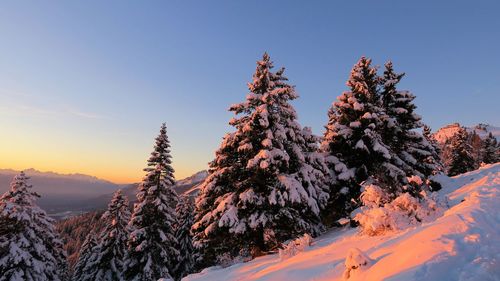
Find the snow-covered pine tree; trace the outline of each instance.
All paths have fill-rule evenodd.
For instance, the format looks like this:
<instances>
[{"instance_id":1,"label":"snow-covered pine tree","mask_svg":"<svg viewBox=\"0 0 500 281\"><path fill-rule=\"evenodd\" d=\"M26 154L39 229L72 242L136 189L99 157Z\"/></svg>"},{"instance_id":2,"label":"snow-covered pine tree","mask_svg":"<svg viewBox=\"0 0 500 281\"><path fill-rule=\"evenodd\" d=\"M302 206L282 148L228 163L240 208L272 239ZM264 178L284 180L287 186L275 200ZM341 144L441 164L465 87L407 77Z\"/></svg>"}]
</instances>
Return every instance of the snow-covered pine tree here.
<instances>
[{"instance_id":1,"label":"snow-covered pine tree","mask_svg":"<svg viewBox=\"0 0 500 281\"><path fill-rule=\"evenodd\" d=\"M219 256L256 256L279 247L286 240L297 237L305 233L318 234L322 228L319 213L321 208L326 202L328 195L323 183L324 174L311 162L310 147L308 141L297 121L296 113L289 101L296 99L297 95L293 87L286 83L287 79L283 76L284 68L272 73L273 65L267 52L258 63L252 82L248 84L250 92L244 102L231 106L229 110L238 115L229 122L237 130L226 135L216 154L216 158L210 164L209 175L202 186L196 202L196 218L193 227L195 246L202 252L205 264L213 264Z\"/></svg>"},{"instance_id":2,"label":"snow-covered pine tree","mask_svg":"<svg viewBox=\"0 0 500 281\"><path fill-rule=\"evenodd\" d=\"M440 155L441 155L441 148L439 144L433 134L432 131L431 127L425 124L424 125L422 131L424 133L422 133L424 137L432 146L433 147L436 154L434 157L439 160L438 163L439 161L438 171L442 171L443 170L443 166Z\"/></svg>"},{"instance_id":3,"label":"snow-covered pine tree","mask_svg":"<svg viewBox=\"0 0 500 281\"><path fill-rule=\"evenodd\" d=\"M78 259L73 270L72 280L75 281L92 280L92 273L89 266L92 261L93 252L95 251L98 244L95 233L92 231L86 236L78 254Z\"/></svg>"},{"instance_id":4,"label":"snow-covered pine tree","mask_svg":"<svg viewBox=\"0 0 500 281\"><path fill-rule=\"evenodd\" d=\"M369 58L362 57L354 66L346 85L351 89L341 94L333 104L328 113L329 119L321 146L331 170L337 172L339 184L334 184L331 192L336 193L329 205L337 208L340 212L337 217L345 216L358 206L357 200L360 194L361 183L369 178L373 178L391 194L395 196L399 192L405 177L404 171L394 164L398 158L384 141L381 134L384 128L384 120L388 119L382 107L379 89L379 81L376 68L371 66L371 62Z\"/></svg>"},{"instance_id":5,"label":"snow-covered pine tree","mask_svg":"<svg viewBox=\"0 0 500 281\"><path fill-rule=\"evenodd\" d=\"M479 168L480 164L482 161L482 149L483 144L482 140L474 129L472 131L468 133L468 141L472 148L472 154L474 158L474 165L472 169L473 170Z\"/></svg>"},{"instance_id":6,"label":"snow-covered pine tree","mask_svg":"<svg viewBox=\"0 0 500 281\"><path fill-rule=\"evenodd\" d=\"M121 189L115 192L106 212L103 215L101 219L105 222L105 227L98 237L98 244L94 249L87 267L85 268L86 276L79 281L105 281L122 280L123 276L123 266L127 249L127 242L129 234L127 225L130 219L130 213L128 201Z\"/></svg>"},{"instance_id":7,"label":"snow-covered pine tree","mask_svg":"<svg viewBox=\"0 0 500 281\"><path fill-rule=\"evenodd\" d=\"M425 125L421 122L421 117L415 113L416 106L413 102L415 96L407 91L401 91L397 89L397 85L404 76L404 73L395 73L392 62L388 61L385 65L383 76L380 80L382 87L381 96L384 109L386 114L385 119L385 127L382 133L385 142L399 156L392 162L406 172L407 176L417 175L424 179L440 170L440 160L438 152L435 148L417 129L421 128Z\"/></svg>"},{"instance_id":8,"label":"snow-covered pine tree","mask_svg":"<svg viewBox=\"0 0 500 281\"><path fill-rule=\"evenodd\" d=\"M177 217L177 221L175 229L176 238L178 243L179 257L174 273L176 278L179 280L191 273L194 267L196 254L192 242L192 236L190 231L194 220L194 205L188 196L183 196L179 198L179 202L176 209Z\"/></svg>"},{"instance_id":9,"label":"snow-covered pine tree","mask_svg":"<svg viewBox=\"0 0 500 281\"><path fill-rule=\"evenodd\" d=\"M178 199L173 187L175 183L174 170L171 165L170 144L166 132L165 122L161 127L159 135L156 139L154 150L148 160L148 167L144 169L147 173L138 188L137 199L129 225L131 231L128 241L128 251L126 256L124 276L125 280L156 280L160 278L171 278L179 253L176 247L177 243L174 231L174 226L176 218L175 209Z\"/></svg>"},{"instance_id":10,"label":"snow-covered pine tree","mask_svg":"<svg viewBox=\"0 0 500 281\"><path fill-rule=\"evenodd\" d=\"M424 125L422 131L423 136L430 142L433 141L435 141L435 138L433 136L431 127L425 124Z\"/></svg>"},{"instance_id":11,"label":"snow-covered pine tree","mask_svg":"<svg viewBox=\"0 0 500 281\"><path fill-rule=\"evenodd\" d=\"M432 145L438 154L439 154L440 150L440 147L437 141L432 132L432 128L426 124L423 124L422 130L422 134L425 139Z\"/></svg>"},{"instance_id":12,"label":"snow-covered pine tree","mask_svg":"<svg viewBox=\"0 0 500 281\"><path fill-rule=\"evenodd\" d=\"M482 161L486 164L496 163L496 162L500 161L499 157L500 155L500 149L496 139L492 134L491 131L483 141L482 157Z\"/></svg>"},{"instance_id":13,"label":"snow-covered pine tree","mask_svg":"<svg viewBox=\"0 0 500 281\"><path fill-rule=\"evenodd\" d=\"M61 281L67 279L67 271L66 256L61 242L53 225L53 220L47 216L45 212L36 205L35 200L40 196L31 190L32 186L27 183L29 178L23 172L15 176L8 191L0 198L0 280L26 280L41 281L48 280Z\"/></svg>"},{"instance_id":14,"label":"snow-covered pine tree","mask_svg":"<svg viewBox=\"0 0 500 281\"><path fill-rule=\"evenodd\" d=\"M472 147L469 141L469 135L465 128L461 127L448 141L447 149L448 149L447 157L444 161L447 168L447 172L449 176L453 176L467 172L473 170L475 165L475 161Z\"/></svg>"}]
</instances>

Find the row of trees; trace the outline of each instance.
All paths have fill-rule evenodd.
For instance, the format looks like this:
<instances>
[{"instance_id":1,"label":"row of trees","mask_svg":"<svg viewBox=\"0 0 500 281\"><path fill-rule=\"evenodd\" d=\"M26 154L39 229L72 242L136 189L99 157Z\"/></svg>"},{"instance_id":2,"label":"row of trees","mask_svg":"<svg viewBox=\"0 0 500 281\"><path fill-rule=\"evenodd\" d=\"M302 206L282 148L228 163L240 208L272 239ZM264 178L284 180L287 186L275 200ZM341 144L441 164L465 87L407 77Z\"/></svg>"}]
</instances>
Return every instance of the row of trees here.
<instances>
[{"instance_id":1,"label":"row of trees","mask_svg":"<svg viewBox=\"0 0 500 281\"><path fill-rule=\"evenodd\" d=\"M191 239L190 230L193 219L193 203L186 197L179 198L173 189L175 182L171 165L170 147L165 124L163 124L152 153L148 161L147 174L138 188L137 201L131 214L127 199L120 190L116 191L106 211L100 218L103 229L97 233L90 230L82 245L72 275L69 272L63 245L53 225L53 221L36 204L35 200L38 196L27 183L28 177L22 172L14 178L10 190L0 198L0 280L51 280L58 281L73 280L77 281L118 280L155 280L162 278L180 279L193 269L195 255Z\"/></svg>"},{"instance_id":2,"label":"row of trees","mask_svg":"<svg viewBox=\"0 0 500 281\"><path fill-rule=\"evenodd\" d=\"M388 62L381 77L368 58L363 57L354 65L347 83L349 89L336 99L328 113L329 119L324 136L320 138L314 136L309 128L302 128L298 122L296 113L290 102L298 97L293 86L288 84L283 69L273 72L273 65L268 55L264 54L263 59L259 61L245 101L229 108L237 115L229 122L236 130L226 135L210 166L209 175L202 187L196 202L195 222L192 229L196 247L200 250L204 266L216 263L221 257L254 256L278 249L285 241L306 233L317 235L327 226L335 225L335 221L346 216L360 205L359 200L362 184L367 181L374 182L385 190L389 198L394 198L409 187L407 177L418 176L424 180L441 169L437 147L416 130L423 126L421 119L415 112L414 97L410 92L398 90L397 86L404 74L394 72L392 63ZM421 186L414 186L413 195L417 196Z\"/></svg>"},{"instance_id":3,"label":"row of trees","mask_svg":"<svg viewBox=\"0 0 500 281\"><path fill-rule=\"evenodd\" d=\"M482 140L475 131L469 132L463 127L460 127L458 131L453 136L446 140L442 147L441 157L443 161L446 171L449 176L453 176L473 170L478 168L482 163L487 164L495 163L500 161L500 147L496 139L491 132Z\"/></svg>"},{"instance_id":4,"label":"row of trees","mask_svg":"<svg viewBox=\"0 0 500 281\"><path fill-rule=\"evenodd\" d=\"M101 220L106 221L104 230L98 235L91 233L87 236L81 248L78 260L73 273L73 280L78 281L111 280L155 280L162 278L180 279L192 270L194 263L194 252L189 232L192 224L193 216L192 204L188 198L183 197L179 198L173 189L175 182L173 175L174 171L171 165L170 145L166 132L166 127L163 123L153 151L148 161L147 174L138 188L137 200L131 215L128 202L120 190L116 192Z\"/></svg>"},{"instance_id":5,"label":"row of trees","mask_svg":"<svg viewBox=\"0 0 500 281\"><path fill-rule=\"evenodd\" d=\"M105 210L98 210L71 217L56 222L55 227L64 243L63 247L67 255L68 265L71 271L74 267L78 259L80 249L86 237L89 233L89 228L95 233L101 233L105 226L104 222L101 218Z\"/></svg>"},{"instance_id":6,"label":"row of trees","mask_svg":"<svg viewBox=\"0 0 500 281\"><path fill-rule=\"evenodd\" d=\"M138 189L137 201L131 214L126 199L120 191L116 193L102 218L106 225L101 233L88 235L82 247L72 276L73 280L155 280L159 278L178 279L194 270L238 257L249 258L277 250L286 241L304 234L318 235L327 227L336 225L339 219L348 217L352 211L360 206L360 195L366 185L376 185L388 201L404 193L419 200L420 191L428 186L430 176L442 170L437 145L426 128L423 135L417 130L423 127L420 117L415 113L414 97L410 92L398 90L398 85L404 74L395 72L392 63L388 62L380 76L369 58L362 57L354 66L347 82L349 90L341 94L333 104L328 113L329 120L322 138L313 135L310 129L299 125L296 112L290 102L298 97L293 86L288 84L282 68L275 72L270 57L265 53L257 66L245 100L229 108L237 116L229 122L236 129L225 136L215 158L210 164L209 175L203 184L196 200L194 220L192 203L187 198L179 198L173 189L175 182L171 165L170 144L163 124L148 162L147 173ZM50 220L34 203L34 196L22 174L14 181L10 192L3 196L0 205L0 276L17 276L29 280L63 280L67 278L63 251Z\"/></svg>"}]
</instances>

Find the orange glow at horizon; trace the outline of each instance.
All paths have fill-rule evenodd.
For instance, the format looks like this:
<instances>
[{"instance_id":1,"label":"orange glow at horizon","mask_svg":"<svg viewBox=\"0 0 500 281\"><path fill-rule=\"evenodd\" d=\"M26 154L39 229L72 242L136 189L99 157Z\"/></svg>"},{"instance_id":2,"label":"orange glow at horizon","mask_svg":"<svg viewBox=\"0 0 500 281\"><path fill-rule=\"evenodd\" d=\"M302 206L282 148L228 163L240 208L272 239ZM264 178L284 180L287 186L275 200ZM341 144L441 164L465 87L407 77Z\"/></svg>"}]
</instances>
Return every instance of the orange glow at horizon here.
<instances>
[{"instance_id":1,"label":"orange glow at horizon","mask_svg":"<svg viewBox=\"0 0 500 281\"><path fill-rule=\"evenodd\" d=\"M145 174L143 170L153 148L153 138L157 133L155 128L153 132L148 132L148 137L144 132L128 135L125 141L121 135L104 132L89 132L79 127L65 127L58 130L47 130L41 125L46 124L41 120L35 118L35 123L31 122L21 123L5 122L4 127L5 131L10 133L8 137L0 138L0 169L24 170L32 168L44 172L49 171L62 174L71 174L76 173L88 175L120 184L140 182ZM172 144L172 165L175 171L175 179L181 179L189 176L206 168L208 160L204 160L198 151L192 151Z\"/></svg>"},{"instance_id":2,"label":"orange glow at horizon","mask_svg":"<svg viewBox=\"0 0 500 281\"><path fill-rule=\"evenodd\" d=\"M140 168L135 171L108 170L90 169L82 168L77 170L73 168L63 167L64 166L59 167L54 165L46 165L42 163L25 164L13 161L5 161L5 159L0 159L0 169L10 169L19 171L31 169L31 168L42 172L52 172L60 174L82 174L90 176L94 176L100 179L106 180L116 184L128 184L140 182L146 173ZM175 177L177 180L185 178L190 176L196 172L191 169L176 169L175 173Z\"/></svg>"},{"instance_id":3,"label":"orange glow at horizon","mask_svg":"<svg viewBox=\"0 0 500 281\"><path fill-rule=\"evenodd\" d=\"M50 142L44 143L44 148L40 148L28 139L18 138L20 139L6 139L0 140L0 169L26 170L31 168L43 172L53 172L63 174L72 174L77 173L92 176L119 184L123 184L140 182L146 173L142 170L146 167L146 161L149 156L149 152L138 150L132 150L125 147L114 147L114 149L104 149L94 150L95 147L84 149L81 147L62 147ZM183 161L180 158L177 162L174 154L173 157L173 165L176 179L181 179L189 176L198 171L207 168L201 167L193 167L193 163L187 160Z\"/></svg>"}]
</instances>

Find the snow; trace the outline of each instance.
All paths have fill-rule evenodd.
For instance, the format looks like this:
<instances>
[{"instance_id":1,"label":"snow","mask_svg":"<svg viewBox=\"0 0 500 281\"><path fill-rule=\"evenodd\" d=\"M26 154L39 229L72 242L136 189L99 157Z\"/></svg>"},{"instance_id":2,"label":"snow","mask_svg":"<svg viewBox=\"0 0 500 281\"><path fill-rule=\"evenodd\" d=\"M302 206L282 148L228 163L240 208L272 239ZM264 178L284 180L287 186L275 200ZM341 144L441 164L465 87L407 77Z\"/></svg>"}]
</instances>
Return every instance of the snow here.
<instances>
[{"instance_id":1,"label":"snow","mask_svg":"<svg viewBox=\"0 0 500 281\"><path fill-rule=\"evenodd\" d=\"M176 183L176 186L192 185L197 184L201 182L208 176L208 172L206 170L202 170L184 179L180 180L179 179Z\"/></svg>"},{"instance_id":2,"label":"snow","mask_svg":"<svg viewBox=\"0 0 500 281\"><path fill-rule=\"evenodd\" d=\"M376 140L373 146L373 150L381 153L384 157L384 158L389 159L391 158L391 155L387 148L383 146L377 141Z\"/></svg>"},{"instance_id":3,"label":"snow","mask_svg":"<svg viewBox=\"0 0 500 281\"><path fill-rule=\"evenodd\" d=\"M360 139L360 141L359 139L355 146L355 148L362 150L368 151L368 149L366 145L364 144L363 140Z\"/></svg>"},{"instance_id":4,"label":"snow","mask_svg":"<svg viewBox=\"0 0 500 281\"><path fill-rule=\"evenodd\" d=\"M279 256L281 260L285 260L296 255L301 252L302 252L306 249L312 245L313 241L312 237L308 234L306 234L296 239L289 242L285 245L283 249L279 249Z\"/></svg>"},{"instance_id":5,"label":"snow","mask_svg":"<svg viewBox=\"0 0 500 281\"><path fill-rule=\"evenodd\" d=\"M369 235L381 235L390 232L407 229L411 226L418 225L422 222L430 222L443 213L444 209L444 204L431 196L427 196L426 192L422 192L422 198L418 199L412 196L408 193L403 193L390 202L380 204L387 200L382 197L372 201L374 192L367 189L361 196L365 206L361 207L355 215L353 219L360 223L360 232ZM370 196L366 196L367 191ZM379 188L379 192L383 191Z\"/></svg>"},{"instance_id":6,"label":"snow","mask_svg":"<svg viewBox=\"0 0 500 281\"><path fill-rule=\"evenodd\" d=\"M183 281L238 280L285 280L290 281L317 280L345 280L344 275L347 256L353 257L353 248L360 249L357 257L364 256L371 260L368 266L350 275L349 280L452 280L500 280L500 218L498 209L500 205L499 189L500 185L500 163L483 166L478 170L451 178L441 175L435 179L443 185L443 189L439 191L439 196L447 199L449 207L442 215L433 221L417 225L401 231L391 232L381 236L368 236L359 234L359 230L350 228L334 229L315 240L312 246L282 261L278 254L264 256L246 263L238 263L226 268L214 267L206 269L200 273L187 276Z\"/></svg>"},{"instance_id":7,"label":"snow","mask_svg":"<svg viewBox=\"0 0 500 281\"><path fill-rule=\"evenodd\" d=\"M418 185L422 185L423 183L422 179L418 176L414 175L410 177L407 177L408 182L410 183L414 183Z\"/></svg>"},{"instance_id":8,"label":"snow","mask_svg":"<svg viewBox=\"0 0 500 281\"><path fill-rule=\"evenodd\" d=\"M365 271L371 265L372 261L368 256L360 250L356 248L349 249L349 251L345 261L345 270L343 274L343 278L346 279L353 278L357 275L362 274L359 272Z\"/></svg>"}]
</instances>

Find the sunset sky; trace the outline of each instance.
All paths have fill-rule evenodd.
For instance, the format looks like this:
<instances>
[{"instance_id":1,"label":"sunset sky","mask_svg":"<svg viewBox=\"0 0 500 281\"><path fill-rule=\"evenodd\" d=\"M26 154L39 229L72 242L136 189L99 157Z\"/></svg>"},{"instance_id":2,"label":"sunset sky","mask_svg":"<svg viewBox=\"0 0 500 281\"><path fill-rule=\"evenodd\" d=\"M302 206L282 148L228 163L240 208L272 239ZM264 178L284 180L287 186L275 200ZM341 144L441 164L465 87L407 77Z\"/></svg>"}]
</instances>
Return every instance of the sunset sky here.
<instances>
[{"instance_id":1,"label":"sunset sky","mask_svg":"<svg viewBox=\"0 0 500 281\"><path fill-rule=\"evenodd\" d=\"M433 129L455 121L469 126L481 122L500 125L500 1L310 1L306 7L303 1L229 1L4 1L0 9L0 168L49 170L64 173L85 173L120 183L138 182L161 123L166 121L172 146L173 162L177 178L182 178L207 167L224 134L232 129L227 124L232 115L227 109L231 104L243 100L257 60L267 51L277 66L286 66L286 74L301 96L295 103L301 125L312 126L315 133L322 134L329 105L346 88L345 83L352 65L363 55L372 57L375 64L382 65L388 59L393 60L396 70L407 73L400 87L411 90L417 97L418 112Z\"/></svg>"}]
</instances>

